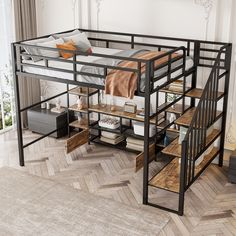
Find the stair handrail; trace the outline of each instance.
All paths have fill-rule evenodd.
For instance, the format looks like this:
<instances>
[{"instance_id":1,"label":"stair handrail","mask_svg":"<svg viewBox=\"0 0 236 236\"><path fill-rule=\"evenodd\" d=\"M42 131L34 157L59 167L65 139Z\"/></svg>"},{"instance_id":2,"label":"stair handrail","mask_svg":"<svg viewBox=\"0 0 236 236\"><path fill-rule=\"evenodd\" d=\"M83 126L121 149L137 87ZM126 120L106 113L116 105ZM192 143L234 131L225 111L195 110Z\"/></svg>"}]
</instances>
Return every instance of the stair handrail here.
<instances>
[{"instance_id":1,"label":"stair handrail","mask_svg":"<svg viewBox=\"0 0 236 236\"><path fill-rule=\"evenodd\" d=\"M180 186L180 191L184 192L186 188L191 185L195 177L195 161L203 154L206 149L211 143L206 143L207 133L207 129L215 122L218 115L217 110L218 93L221 63L221 59L222 53L226 50L228 45L223 45L220 49L216 58L210 74L201 96L199 102L193 115L192 120L184 138L182 142L182 149L181 172L181 177L184 182L184 184Z\"/></svg>"}]
</instances>

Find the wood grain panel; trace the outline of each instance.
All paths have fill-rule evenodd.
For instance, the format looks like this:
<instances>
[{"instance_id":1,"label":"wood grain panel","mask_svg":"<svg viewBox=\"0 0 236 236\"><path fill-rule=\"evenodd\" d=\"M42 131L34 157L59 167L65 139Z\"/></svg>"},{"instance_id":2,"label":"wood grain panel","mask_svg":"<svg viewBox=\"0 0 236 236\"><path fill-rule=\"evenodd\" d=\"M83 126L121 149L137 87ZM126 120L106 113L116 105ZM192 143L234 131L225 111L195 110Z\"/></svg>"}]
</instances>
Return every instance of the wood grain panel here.
<instances>
[{"instance_id":1,"label":"wood grain panel","mask_svg":"<svg viewBox=\"0 0 236 236\"><path fill-rule=\"evenodd\" d=\"M181 151L182 145L178 143L178 138L177 138L165 148L161 151L165 154L171 155L177 157L181 157L181 155L182 149ZM219 135L220 131L216 129L215 129L207 136L206 141L206 146L208 145Z\"/></svg>"},{"instance_id":2,"label":"wood grain panel","mask_svg":"<svg viewBox=\"0 0 236 236\"><path fill-rule=\"evenodd\" d=\"M135 170L136 172L140 170L142 167L143 169L144 163L144 152L140 153L136 158L136 170ZM153 144L149 146L149 161L150 163L153 159L154 161L155 155L155 144Z\"/></svg>"},{"instance_id":3,"label":"wood grain panel","mask_svg":"<svg viewBox=\"0 0 236 236\"><path fill-rule=\"evenodd\" d=\"M68 154L76 149L81 146L87 143L89 138L89 133L88 129L86 129L81 132L76 134L67 140L66 141L66 150L67 154Z\"/></svg>"},{"instance_id":4,"label":"wood grain panel","mask_svg":"<svg viewBox=\"0 0 236 236\"><path fill-rule=\"evenodd\" d=\"M180 184L180 163L179 158L174 158L167 166L149 181L149 185L155 187L164 189L172 191L177 193L179 192ZM199 165L195 167L195 177L206 165L217 153L219 149L217 148L213 148L209 154L205 155L203 160Z\"/></svg>"}]
</instances>

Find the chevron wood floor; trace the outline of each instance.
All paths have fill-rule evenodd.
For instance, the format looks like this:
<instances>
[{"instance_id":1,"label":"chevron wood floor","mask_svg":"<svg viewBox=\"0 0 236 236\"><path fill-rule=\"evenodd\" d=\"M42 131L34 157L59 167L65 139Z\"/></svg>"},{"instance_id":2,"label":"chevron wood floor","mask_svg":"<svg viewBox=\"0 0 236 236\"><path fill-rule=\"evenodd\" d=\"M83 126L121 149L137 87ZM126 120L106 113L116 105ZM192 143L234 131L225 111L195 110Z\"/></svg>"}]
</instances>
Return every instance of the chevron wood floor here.
<instances>
[{"instance_id":1,"label":"chevron wood floor","mask_svg":"<svg viewBox=\"0 0 236 236\"><path fill-rule=\"evenodd\" d=\"M135 206L140 206L142 199L142 170L135 174L134 170L135 156L129 153L97 145L85 145L69 155L65 155L64 146L64 140L58 140L51 138L47 138L32 146L26 149L25 153L26 165L23 169L18 166L17 140L16 131L11 131L0 136L0 145L1 149L0 158L0 166L4 165L20 169L29 173L47 178L71 186L76 189L80 189L101 196L114 199L116 201ZM227 168L220 168L215 165L211 165L205 172L191 187L186 193L185 208L185 214L182 218L174 214L166 213L170 218L169 222L159 235L165 236L178 235L204 235L236 235L236 186L227 182ZM154 189L150 189L149 194L153 202L163 203L163 205L174 206L176 199L176 195L163 191ZM24 139L26 143L39 136L30 132L25 132ZM152 163L150 175L156 172L161 167L160 163ZM150 211L159 211L161 210L149 207Z\"/></svg>"}]
</instances>

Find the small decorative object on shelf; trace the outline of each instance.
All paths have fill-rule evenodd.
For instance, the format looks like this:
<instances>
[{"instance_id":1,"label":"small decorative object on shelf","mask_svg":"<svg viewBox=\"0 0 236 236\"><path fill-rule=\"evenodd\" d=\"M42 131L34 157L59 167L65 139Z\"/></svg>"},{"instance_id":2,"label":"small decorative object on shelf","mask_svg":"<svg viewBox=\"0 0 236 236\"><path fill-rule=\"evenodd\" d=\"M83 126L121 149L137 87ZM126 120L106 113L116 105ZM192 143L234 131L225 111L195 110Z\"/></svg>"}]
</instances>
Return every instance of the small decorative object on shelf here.
<instances>
[{"instance_id":1,"label":"small decorative object on shelf","mask_svg":"<svg viewBox=\"0 0 236 236\"><path fill-rule=\"evenodd\" d=\"M77 120L78 118L78 122L81 123L82 119L82 117L79 113Z\"/></svg>"},{"instance_id":2,"label":"small decorative object on shelf","mask_svg":"<svg viewBox=\"0 0 236 236\"><path fill-rule=\"evenodd\" d=\"M110 104L111 110L112 112L116 111L116 105L115 107L114 97L112 96L110 100Z\"/></svg>"},{"instance_id":3,"label":"small decorative object on shelf","mask_svg":"<svg viewBox=\"0 0 236 236\"><path fill-rule=\"evenodd\" d=\"M99 126L104 128L113 129L113 130L118 128L120 127L120 123L117 119L108 117L107 117L103 119L98 122Z\"/></svg>"},{"instance_id":4,"label":"small decorative object on shelf","mask_svg":"<svg viewBox=\"0 0 236 236\"><path fill-rule=\"evenodd\" d=\"M175 129L176 129L176 124L175 126L174 122L176 119L176 115L173 113L171 113L169 118L169 122L172 123L173 123L170 127L170 128Z\"/></svg>"},{"instance_id":5,"label":"small decorative object on shelf","mask_svg":"<svg viewBox=\"0 0 236 236\"><path fill-rule=\"evenodd\" d=\"M183 92L183 81L179 80L176 81L170 84L169 88L168 89L172 91L179 92Z\"/></svg>"},{"instance_id":6,"label":"small decorative object on shelf","mask_svg":"<svg viewBox=\"0 0 236 236\"><path fill-rule=\"evenodd\" d=\"M125 102L124 109L125 113L126 112L135 114L137 111L137 105L135 103L129 102Z\"/></svg>"},{"instance_id":7,"label":"small decorative object on shelf","mask_svg":"<svg viewBox=\"0 0 236 236\"><path fill-rule=\"evenodd\" d=\"M143 118L143 120L145 116L145 112L143 107L140 112L136 114L136 117L139 118ZM151 110L150 112L150 116L152 116L154 114Z\"/></svg>"},{"instance_id":8,"label":"small decorative object on shelf","mask_svg":"<svg viewBox=\"0 0 236 236\"><path fill-rule=\"evenodd\" d=\"M173 94L167 93L167 102L171 103L172 102L173 102L181 96L175 95L177 94ZM175 105L170 106L174 109L175 107Z\"/></svg>"},{"instance_id":9,"label":"small decorative object on shelf","mask_svg":"<svg viewBox=\"0 0 236 236\"><path fill-rule=\"evenodd\" d=\"M80 110L84 109L85 107L86 109L86 104L84 98L82 96L78 96L77 103L77 108Z\"/></svg>"},{"instance_id":10,"label":"small decorative object on shelf","mask_svg":"<svg viewBox=\"0 0 236 236\"><path fill-rule=\"evenodd\" d=\"M46 109L49 110L50 108L50 103L48 102L46 102Z\"/></svg>"},{"instance_id":11,"label":"small decorative object on shelf","mask_svg":"<svg viewBox=\"0 0 236 236\"><path fill-rule=\"evenodd\" d=\"M106 107L107 103L105 93L106 92L102 90L100 94L100 101L99 102L101 107Z\"/></svg>"},{"instance_id":12,"label":"small decorative object on shelf","mask_svg":"<svg viewBox=\"0 0 236 236\"><path fill-rule=\"evenodd\" d=\"M57 105L55 107L51 109L51 112L58 113L60 114L61 113L65 112L65 108L61 107L61 100L59 99L58 98L55 105Z\"/></svg>"},{"instance_id":13,"label":"small decorative object on shelf","mask_svg":"<svg viewBox=\"0 0 236 236\"><path fill-rule=\"evenodd\" d=\"M41 108L44 109L46 108L46 105L44 101L43 104L42 102L41 104ZM45 100L44 96L39 97L41 98L41 102L43 101Z\"/></svg>"},{"instance_id":14,"label":"small decorative object on shelf","mask_svg":"<svg viewBox=\"0 0 236 236\"><path fill-rule=\"evenodd\" d=\"M170 140L168 136L167 137L167 133L164 138L164 145L165 147L169 145L170 144Z\"/></svg>"}]
</instances>

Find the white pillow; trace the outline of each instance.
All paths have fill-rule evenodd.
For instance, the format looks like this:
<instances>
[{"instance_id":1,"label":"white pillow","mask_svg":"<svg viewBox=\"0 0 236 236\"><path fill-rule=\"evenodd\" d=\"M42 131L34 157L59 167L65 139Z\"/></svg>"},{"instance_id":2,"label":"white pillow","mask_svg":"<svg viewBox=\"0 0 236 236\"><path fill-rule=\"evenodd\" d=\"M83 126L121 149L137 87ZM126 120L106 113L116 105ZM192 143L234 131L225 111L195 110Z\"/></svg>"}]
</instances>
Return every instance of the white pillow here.
<instances>
[{"instance_id":1,"label":"white pillow","mask_svg":"<svg viewBox=\"0 0 236 236\"><path fill-rule=\"evenodd\" d=\"M74 35L67 37L65 37L63 38L65 42L67 42L71 40L74 42L78 49L79 50L81 50L83 52L87 52L89 48L90 50L92 46L85 33L81 33L79 34Z\"/></svg>"},{"instance_id":2,"label":"white pillow","mask_svg":"<svg viewBox=\"0 0 236 236\"><path fill-rule=\"evenodd\" d=\"M53 48L57 48L57 44L63 44L64 42L64 40L60 38L61 39L57 39L49 42L37 43L38 46ZM59 50L55 51L48 50L44 49L39 49L39 53L40 55L48 57L59 58L60 56Z\"/></svg>"},{"instance_id":3,"label":"white pillow","mask_svg":"<svg viewBox=\"0 0 236 236\"><path fill-rule=\"evenodd\" d=\"M57 39L61 38L68 37L79 34L80 34L82 33L78 30L74 30L74 31L68 33L58 34L53 35L54 38Z\"/></svg>"},{"instance_id":4,"label":"white pillow","mask_svg":"<svg viewBox=\"0 0 236 236\"><path fill-rule=\"evenodd\" d=\"M46 38L31 40L23 42L23 44L26 44L35 46L39 43L49 42L55 40L51 35L50 37ZM38 48L34 48L25 46L23 47L26 52L26 53L34 55L40 55ZM31 59L35 62L40 61L41 59L37 57L31 57ZM28 59L30 58L26 55L22 57L24 58L22 59Z\"/></svg>"}]
</instances>

